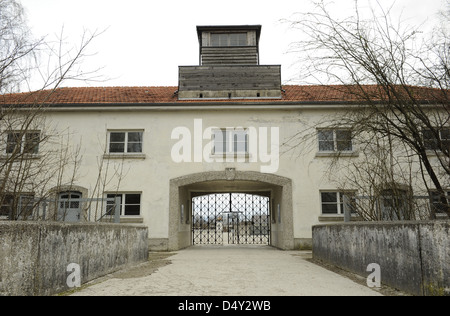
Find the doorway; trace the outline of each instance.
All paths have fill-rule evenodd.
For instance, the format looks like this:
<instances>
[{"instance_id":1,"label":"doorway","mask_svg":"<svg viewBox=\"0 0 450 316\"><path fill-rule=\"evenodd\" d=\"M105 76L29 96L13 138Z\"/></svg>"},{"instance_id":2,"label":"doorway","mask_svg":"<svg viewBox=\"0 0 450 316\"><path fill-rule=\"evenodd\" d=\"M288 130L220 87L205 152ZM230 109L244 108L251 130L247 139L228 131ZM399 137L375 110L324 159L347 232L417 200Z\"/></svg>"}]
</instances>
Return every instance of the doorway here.
<instances>
[{"instance_id":1,"label":"doorway","mask_svg":"<svg viewBox=\"0 0 450 316\"><path fill-rule=\"evenodd\" d=\"M269 217L267 233L269 237L267 242L271 246L282 249L289 250L294 248L292 193L292 180L277 175L248 171L239 171L232 168L226 168L225 171L213 171L191 174L176 178L170 180L168 236L167 241L160 238L150 239L150 248L157 247L173 251L185 248L193 245L193 206L192 199L201 196L207 196L213 194L227 194L229 204L230 194L233 200L233 194L244 194L265 196L267 199L259 199L262 205L268 199L269 203L268 213ZM249 201L238 197L239 203L249 205ZM248 214L246 223L251 222L253 214ZM230 205L226 204L221 208L229 210ZM239 221L240 226L245 225L244 221ZM220 211L220 207L216 207L215 212ZM235 229L234 233L241 232ZM222 204L226 201L224 196ZM242 238L240 233L239 243ZM255 230L253 235L257 235ZM254 216L253 220L258 219Z\"/></svg>"},{"instance_id":2,"label":"doorway","mask_svg":"<svg viewBox=\"0 0 450 316\"><path fill-rule=\"evenodd\" d=\"M66 192L62 192L59 194L58 205L58 220L68 222L80 222L81 218L81 203L82 193L77 191L68 191Z\"/></svg>"}]
</instances>

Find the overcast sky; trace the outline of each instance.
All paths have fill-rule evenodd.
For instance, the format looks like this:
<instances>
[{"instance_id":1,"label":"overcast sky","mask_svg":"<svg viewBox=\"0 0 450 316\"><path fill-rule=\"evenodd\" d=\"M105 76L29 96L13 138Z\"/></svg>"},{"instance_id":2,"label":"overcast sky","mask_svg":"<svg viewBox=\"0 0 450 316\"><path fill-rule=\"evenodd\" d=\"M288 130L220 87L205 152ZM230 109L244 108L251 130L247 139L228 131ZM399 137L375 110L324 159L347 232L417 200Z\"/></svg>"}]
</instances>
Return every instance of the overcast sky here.
<instances>
[{"instance_id":1,"label":"overcast sky","mask_svg":"<svg viewBox=\"0 0 450 316\"><path fill-rule=\"evenodd\" d=\"M294 13L311 11L310 0L231 0L223 1L201 0L167 0L163 1L133 0L20 0L26 10L28 23L36 37L46 36L50 40L60 33L63 26L66 42L74 44L78 43L85 29L93 32L107 30L89 46L89 52L96 54L84 60L83 67L86 71L100 67L105 67L98 73L111 80L100 82L66 82L68 86L176 86L178 82L178 65L199 65L199 55L196 25L239 25L262 24L260 47L260 64L282 64L282 82L299 83L294 65L295 55L287 53L289 44L297 40L298 34L279 20L291 18ZM437 20L436 13L444 9L449 0L396 0L394 15L399 16L402 12L402 19L412 25L425 22L429 25ZM353 13L354 0L336 0L332 11L343 16ZM391 0L378 0L384 5L390 5L395 2ZM360 1L363 6L367 1Z\"/></svg>"}]
</instances>

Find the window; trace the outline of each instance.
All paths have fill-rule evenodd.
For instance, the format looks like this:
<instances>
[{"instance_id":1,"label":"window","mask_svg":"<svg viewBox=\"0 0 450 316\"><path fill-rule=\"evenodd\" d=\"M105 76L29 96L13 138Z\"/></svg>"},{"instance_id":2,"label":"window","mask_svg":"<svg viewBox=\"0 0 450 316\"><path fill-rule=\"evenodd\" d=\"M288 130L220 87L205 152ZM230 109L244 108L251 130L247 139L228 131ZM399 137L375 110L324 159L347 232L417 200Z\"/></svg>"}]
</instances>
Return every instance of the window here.
<instances>
[{"instance_id":1,"label":"window","mask_svg":"<svg viewBox=\"0 0 450 316\"><path fill-rule=\"evenodd\" d=\"M431 150L436 151L440 150L439 145L440 141L442 145L442 149L445 150L450 151L450 128L443 128L445 129L436 130L424 129L422 132L423 137L424 145L427 150ZM438 135L434 134L437 132Z\"/></svg>"},{"instance_id":2,"label":"window","mask_svg":"<svg viewBox=\"0 0 450 316\"><path fill-rule=\"evenodd\" d=\"M80 207L80 199L82 198L82 194L79 192L74 191L72 192L61 192L59 196L59 208L62 209L79 209Z\"/></svg>"},{"instance_id":3,"label":"window","mask_svg":"<svg viewBox=\"0 0 450 316\"><path fill-rule=\"evenodd\" d=\"M337 129L335 130L329 129L318 130L319 152L353 152L352 137L352 133L350 130L342 129Z\"/></svg>"},{"instance_id":4,"label":"window","mask_svg":"<svg viewBox=\"0 0 450 316\"><path fill-rule=\"evenodd\" d=\"M130 131L126 132L122 131L110 131L109 134L109 153L142 153L142 147L143 131Z\"/></svg>"},{"instance_id":5,"label":"window","mask_svg":"<svg viewBox=\"0 0 450 316\"><path fill-rule=\"evenodd\" d=\"M389 190L384 190L382 194L382 201L384 208L391 208L402 209L406 203L405 203L407 199L407 191L405 190L391 190L387 189Z\"/></svg>"},{"instance_id":6,"label":"window","mask_svg":"<svg viewBox=\"0 0 450 316\"><path fill-rule=\"evenodd\" d=\"M238 46L247 46L247 33L212 33L211 36L211 46L219 47Z\"/></svg>"},{"instance_id":7,"label":"window","mask_svg":"<svg viewBox=\"0 0 450 316\"><path fill-rule=\"evenodd\" d=\"M438 191L430 191L430 198L431 206L435 213L445 213L447 206L441 202L441 196ZM446 193L447 202L450 203L450 191L449 189Z\"/></svg>"},{"instance_id":8,"label":"window","mask_svg":"<svg viewBox=\"0 0 450 316\"><path fill-rule=\"evenodd\" d=\"M14 153L16 150L17 148L17 152L20 153L21 151L21 140L22 136L21 133L17 132L11 132L7 134L7 140L6 153L9 154Z\"/></svg>"},{"instance_id":9,"label":"window","mask_svg":"<svg viewBox=\"0 0 450 316\"><path fill-rule=\"evenodd\" d=\"M2 197L0 208L0 218L7 218L13 220L20 218L26 218L32 215L32 213L34 206L34 194L7 194Z\"/></svg>"},{"instance_id":10,"label":"window","mask_svg":"<svg viewBox=\"0 0 450 316\"><path fill-rule=\"evenodd\" d=\"M224 154L222 155L231 154L248 154L248 130L242 129L220 129L213 131L214 143L213 154Z\"/></svg>"},{"instance_id":11,"label":"window","mask_svg":"<svg viewBox=\"0 0 450 316\"><path fill-rule=\"evenodd\" d=\"M27 154L38 154L39 150L40 136L40 132L36 131L25 132L17 131L7 132L7 136L6 153L11 154L15 153L18 154L22 153Z\"/></svg>"},{"instance_id":12,"label":"window","mask_svg":"<svg viewBox=\"0 0 450 316\"><path fill-rule=\"evenodd\" d=\"M38 132L29 132L25 134L25 144L23 149L24 153L33 154L37 154L39 150L40 137L40 133Z\"/></svg>"},{"instance_id":13,"label":"window","mask_svg":"<svg viewBox=\"0 0 450 316\"><path fill-rule=\"evenodd\" d=\"M115 194L107 194L107 199L119 197L120 199L120 216L140 216L141 194L139 193L119 193ZM114 201L107 201L107 215L114 215Z\"/></svg>"},{"instance_id":14,"label":"window","mask_svg":"<svg viewBox=\"0 0 450 316\"><path fill-rule=\"evenodd\" d=\"M404 189L387 189L382 191L381 196L381 215L383 220L404 220L411 219L411 211L409 203L411 199L411 194L410 190Z\"/></svg>"},{"instance_id":15,"label":"window","mask_svg":"<svg viewBox=\"0 0 450 316\"><path fill-rule=\"evenodd\" d=\"M327 192L321 192L321 204L322 214L327 215L344 215L344 194L349 198L350 208L351 213L355 213L355 192L342 192L331 191Z\"/></svg>"}]
</instances>

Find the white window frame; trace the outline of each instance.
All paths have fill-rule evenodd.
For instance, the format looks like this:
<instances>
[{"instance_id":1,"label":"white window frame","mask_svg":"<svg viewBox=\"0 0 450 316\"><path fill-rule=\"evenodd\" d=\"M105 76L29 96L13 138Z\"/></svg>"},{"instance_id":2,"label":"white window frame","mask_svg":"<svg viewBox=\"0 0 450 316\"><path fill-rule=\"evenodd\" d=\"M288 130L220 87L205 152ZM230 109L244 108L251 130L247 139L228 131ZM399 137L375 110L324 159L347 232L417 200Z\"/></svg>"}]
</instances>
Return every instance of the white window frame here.
<instances>
[{"instance_id":1,"label":"white window frame","mask_svg":"<svg viewBox=\"0 0 450 316\"><path fill-rule=\"evenodd\" d=\"M430 206L434 209L435 213L440 214L444 214L444 212L438 209L440 208L436 207L437 206L435 205L440 203L439 197L440 199L439 192L436 190L431 190L429 191L430 201ZM446 197L449 202L450 200L450 188L446 189L443 190L446 192Z\"/></svg>"},{"instance_id":2,"label":"white window frame","mask_svg":"<svg viewBox=\"0 0 450 316\"><path fill-rule=\"evenodd\" d=\"M211 149L211 154L214 156L249 156L249 130L246 128L222 128L218 129L212 129L212 137L213 145ZM225 145L220 147L225 147L225 151L221 150L222 151L217 151L218 145L216 135L218 132L225 133L225 140L220 143ZM237 144L244 142L244 150L239 150ZM239 138L238 133L244 132L245 141ZM237 142L235 142L235 136L238 137Z\"/></svg>"},{"instance_id":3,"label":"white window frame","mask_svg":"<svg viewBox=\"0 0 450 316\"><path fill-rule=\"evenodd\" d=\"M425 148L428 151L436 152L440 152L441 151L437 148L436 144L432 144L430 143L436 141L437 140L433 137L434 138L426 138L426 133L428 132L432 132L432 129L423 129L422 132L422 136ZM438 130L440 141L444 143L450 143L450 138L443 138L441 133L445 130L449 135L450 137L450 127L444 127Z\"/></svg>"},{"instance_id":4,"label":"white window frame","mask_svg":"<svg viewBox=\"0 0 450 316\"><path fill-rule=\"evenodd\" d=\"M41 132L38 130L23 131L19 130L10 130L5 133L6 135L6 146L4 152L6 155L10 155L14 154L16 146L20 146L18 152L17 150L17 154L34 155L39 155L39 147L41 140ZM16 135L20 136L20 140L18 137L16 142L10 141L10 135ZM29 147L33 149L31 152L26 152L25 149L27 148L30 141L34 143L32 147ZM10 144L14 144L14 147L12 151L9 150ZM29 135L34 135L37 134L37 138L33 137L29 140Z\"/></svg>"},{"instance_id":5,"label":"white window frame","mask_svg":"<svg viewBox=\"0 0 450 316\"><path fill-rule=\"evenodd\" d=\"M321 216L344 216L344 209L343 205L344 201L343 196L346 195L350 196L355 197L357 192L355 191L350 190L346 191L332 190L322 190L321 189L320 194ZM329 205L336 205L337 211L337 213L324 213L323 208L324 204ZM323 199L322 193L329 194L335 194L336 196L336 202L324 202Z\"/></svg>"},{"instance_id":6,"label":"white window frame","mask_svg":"<svg viewBox=\"0 0 450 316\"><path fill-rule=\"evenodd\" d=\"M348 128L338 128L334 129L330 128L322 128L317 130L318 152L321 153L353 153L355 152L354 148L352 130ZM349 138L351 148L348 150L340 150L339 147L338 132L349 132L350 134L350 140ZM330 142L332 141L333 143L333 149L331 150L325 150L321 149L321 142ZM327 140L321 140L321 133L324 133L322 132L327 132L332 133L333 139Z\"/></svg>"},{"instance_id":7,"label":"white window frame","mask_svg":"<svg viewBox=\"0 0 450 316\"><path fill-rule=\"evenodd\" d=\"M131 155L142 154L144 151L144 130L108 130L108 136L107 153L110 155ZM134 142L135 143L140 144L141 148L141 151L128 151L128 145L133 142L131 142L129 140L129 133L140 133L141 135L141 141L139 142ZM117 133L117 134L121 133L124 134L124 141L122 142L111 142L111 134L114 134L112 133ZM111 144L113 143L122 144L123 142L124 149L124 150L119 152L111 151Z\"/></svg>"},{"instance_id":8,"label":"white window frame","mask_svg":"<svg viewBox=\"0 0 450 316\"><path fill-rule=\"evenodd\" d=\"M19 210L21 215L22 214L24 210L25 207L29 206L28 204L24 205L20 205L22 200L28 201L26 200L31 201L34 203L35 194L33 193L7 193L4 195L3 204L0 206L3 208L8 208L8 212L12 212L12 207L15 206L16 208L16 214ZM0 219L8 219L8 218L10 214L2 214L4 215L0 215ZM17 204L16 206L14 203L15 201ZM20 211L19 207L21 207ZM30 206L33 207L33 205Z\"/></svg>"},{"instance_id":9,"label":"white window frame","mask_svg":"<svg viewBox=\"0 0 450 316\"><path fill-rule=\"evenodd\" d=\"M141 217L142 211L142 192L108 192L104 194L105 199L106 198L114 198L118 196L120 196L121 200L120 209L120 216L123 217ZM129 215L125 214L126 208L127 205L132 205L134 206L139 205L139 214ZM126 202L126 196L128 195L139 195L139 204L127 204L123 202ZM105 208L106 206L106 212L108 212L108 206L112 203L108 202L107 201ZM114 215L113 213L110 215Z\"/></svg>"}]
</instances>

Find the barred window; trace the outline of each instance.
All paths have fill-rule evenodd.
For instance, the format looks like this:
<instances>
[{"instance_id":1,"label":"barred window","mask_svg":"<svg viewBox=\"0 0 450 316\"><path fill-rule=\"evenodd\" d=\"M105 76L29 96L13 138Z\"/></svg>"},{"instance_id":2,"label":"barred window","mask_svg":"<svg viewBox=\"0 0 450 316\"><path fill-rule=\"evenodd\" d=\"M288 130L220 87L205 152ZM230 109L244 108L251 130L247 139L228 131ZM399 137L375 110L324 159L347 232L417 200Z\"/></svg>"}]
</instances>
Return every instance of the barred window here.
<instances>
[{"instance_id":1,"label":"barred window","mask_svg":"<svg viewBox=\"0 0 450 316\"><path fill-rule=\"evenodd\" d=\"M81 192L73 191L69 191L67 192L61 192L59 196L59 207L61 210L68 209L79 209L80 207L80 199L82 198L82 194Z\"/></svg>"}]
</instances>

